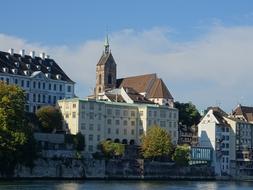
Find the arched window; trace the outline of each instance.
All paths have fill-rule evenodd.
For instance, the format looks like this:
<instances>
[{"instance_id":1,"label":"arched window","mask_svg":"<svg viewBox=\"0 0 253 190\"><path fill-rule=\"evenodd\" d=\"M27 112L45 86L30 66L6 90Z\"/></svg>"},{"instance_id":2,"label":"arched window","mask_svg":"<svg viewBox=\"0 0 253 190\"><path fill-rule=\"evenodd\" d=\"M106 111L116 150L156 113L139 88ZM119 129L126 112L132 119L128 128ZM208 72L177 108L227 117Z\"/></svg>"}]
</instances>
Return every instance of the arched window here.
<instances>
[{"instance_id":1,"label":"arched window","mask_svg":"<svg viewBox=\"0 0 253 190\"><path fill-rule=\"evenodd\" d=\"M112 75L110 73L108 76L108 84L112 84Z\"/></svg>"},{"instance_id":2,"label":"arched window","mask_svg":"<svg viewBox=\"0 0 253 190\"><path fill-rule=\"evenodd\" d=\"M102 82L102 78L100 73L99 75L99 84L103 83Z\"/></svg>"}]
</instances>

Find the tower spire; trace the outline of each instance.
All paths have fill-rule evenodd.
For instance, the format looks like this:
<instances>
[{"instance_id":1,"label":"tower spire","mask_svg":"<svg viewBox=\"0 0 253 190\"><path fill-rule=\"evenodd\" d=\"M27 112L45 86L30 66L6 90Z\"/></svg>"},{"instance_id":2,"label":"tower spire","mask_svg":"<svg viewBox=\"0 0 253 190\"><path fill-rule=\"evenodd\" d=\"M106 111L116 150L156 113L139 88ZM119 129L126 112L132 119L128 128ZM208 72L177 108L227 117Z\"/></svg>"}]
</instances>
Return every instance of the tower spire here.
<instances>
[{"instance_id":1,"label":"tower spire","mask_svg":"<svg viewBox=\"0 0 253 190\"><path fill-rule=\"evenodd\" d=\"M104 44L104 53L107 54L109 53L109 38L107 33Z\"/></svg>"}]
</instances>

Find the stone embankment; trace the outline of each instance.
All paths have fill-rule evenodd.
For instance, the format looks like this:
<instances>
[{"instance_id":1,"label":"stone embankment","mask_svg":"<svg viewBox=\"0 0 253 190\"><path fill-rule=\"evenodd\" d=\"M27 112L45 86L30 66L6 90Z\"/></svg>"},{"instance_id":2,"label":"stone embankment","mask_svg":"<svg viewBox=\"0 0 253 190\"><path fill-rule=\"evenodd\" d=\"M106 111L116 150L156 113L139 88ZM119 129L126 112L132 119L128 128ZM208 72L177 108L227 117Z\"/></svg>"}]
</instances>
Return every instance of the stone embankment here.
<instances>
[{"instance_id":1,"label":"stone embankment","mask_svg":"<svg viewBox=\"0 0 253 190\"><path fill-rule=\"evenodd\" d=\"M198 167L194 166L182 167L179 168L168 162L147 162L140 159L134 160L111 160L107 161L103 160L87 159L76 159L70 158L58 159L54 158L48 159L40 159L36 160L34 168L29 168L22 166L17 167L12 178L36 178L79 179L146 179L191 179L195 180L200 179L214 179L213 170L212 168L204 166Z\"/></svg>"}]
</instances>

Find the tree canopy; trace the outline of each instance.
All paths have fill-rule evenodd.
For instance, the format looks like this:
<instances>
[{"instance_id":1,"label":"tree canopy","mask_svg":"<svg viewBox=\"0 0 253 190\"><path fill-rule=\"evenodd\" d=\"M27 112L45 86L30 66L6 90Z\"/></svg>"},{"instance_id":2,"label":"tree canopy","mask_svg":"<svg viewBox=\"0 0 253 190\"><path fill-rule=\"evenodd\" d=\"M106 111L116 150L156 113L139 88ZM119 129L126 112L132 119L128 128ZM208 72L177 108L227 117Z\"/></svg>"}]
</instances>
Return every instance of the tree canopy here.
<instances>
[{"instance_id":1,"label":"tree canopy","mask_svg":"<svg viewBox=\"0 0 253 190\"><path fill-rule=\"evenodd\" d=\"M158 126L153 126L147 130L147 133L142 136L142 141L141 148L144 158L149 158L154 159L169 156L171 153L173 149L173 144L171 143L171 139L170 135L166 132L166 130Z\"/></svg>"},{"instance_id":2,"label":"tree canopy","mask_svg":"<svg viewBox=\"0 0 253 190\"><path fill-rule=\"evenodd\" d=\"M107 141L102 141L100 144L101 150L105 157L109 158L122 156L124 154L125 150L125 146L123 144L119 143L115 143L110 140L105 140Z\"/></svg>"},{"instance_id":3,"label":"tree canopy","mask_svg":"<svg viewBox=\"0 0 253 190\"><path fill-rule=\"evenodd\" d=\"M187 166L189 162L190 158L190 147L187 145L183 145L181 146L177 146L173 155L172 158L178 166Z\"/></svg>"},{"instance_id":4,"label":"tree canopy","mask_svg":"<svg viewBox=\"0 0 253 190\"><path fill-rule=\"evenodd\" d=\"M195 105L190 102L189 103L185 103L175 102L175 106L179 111L179 122L184 125L188 126L192 127L190 126L196 125L200 122L201 116L197 109Z\"/></svg>"},{"instance_id":5,"label":"tree canopy","mask_svg":"<svg viewBox=\"0 0 253 190\"><path fill-rule=\"evenodd\" d=\"M62 116L59 110L56 108L52 106L43 106L45 107L41 107L38 111L37 109L36 115L41 124L41 130L44 132L51 132L55 129L57 130L61 130L62 128Z\"/></svg>"},{"instance_id":6,"label":"tree canopy","mask_svg":"<svg viewBox=\"0 0 253 190\"><path fill-rule=\"evenodd\" d=\"M36 152L35 143L31 130L26 124L24 114L25 96L22 89L16 86L12 85L7 85L6 83L0 82L0 161L0 173L7 175L11 175L16 165L19 164L32 165L33 160L36 156Z\"/></svg>"}]
</instances>

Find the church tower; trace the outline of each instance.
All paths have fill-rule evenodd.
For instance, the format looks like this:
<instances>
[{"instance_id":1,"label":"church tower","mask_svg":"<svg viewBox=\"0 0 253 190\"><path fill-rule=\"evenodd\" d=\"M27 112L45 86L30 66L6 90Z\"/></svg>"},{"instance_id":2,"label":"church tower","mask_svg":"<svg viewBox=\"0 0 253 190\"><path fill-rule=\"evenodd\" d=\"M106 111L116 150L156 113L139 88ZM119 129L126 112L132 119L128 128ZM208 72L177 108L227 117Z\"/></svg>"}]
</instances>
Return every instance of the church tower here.
<instances>
[{"instance_id":1,"label":"church tower","mask_svg":"<svg viewBox=\"0 0 253 190\"><path fill-rule=\"evenodd\" d=\"M108 36L106 36L104 46L104 50L102 55L99 61L96 66L96 80L95 95L96 97L101 93L111 89L114 89L116 86L116 64L114 59L109 48L109 41Z\"/></svg>"}]
</instances>

